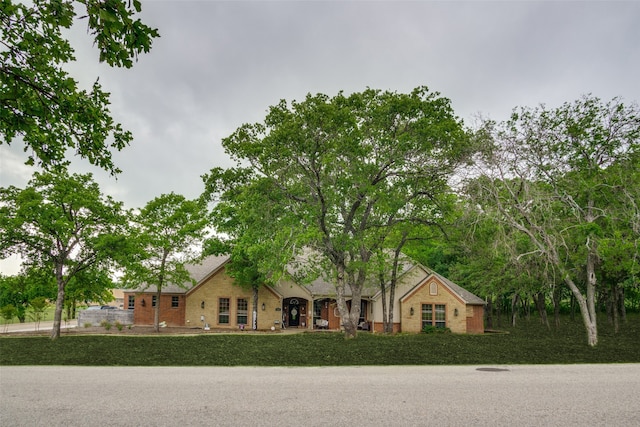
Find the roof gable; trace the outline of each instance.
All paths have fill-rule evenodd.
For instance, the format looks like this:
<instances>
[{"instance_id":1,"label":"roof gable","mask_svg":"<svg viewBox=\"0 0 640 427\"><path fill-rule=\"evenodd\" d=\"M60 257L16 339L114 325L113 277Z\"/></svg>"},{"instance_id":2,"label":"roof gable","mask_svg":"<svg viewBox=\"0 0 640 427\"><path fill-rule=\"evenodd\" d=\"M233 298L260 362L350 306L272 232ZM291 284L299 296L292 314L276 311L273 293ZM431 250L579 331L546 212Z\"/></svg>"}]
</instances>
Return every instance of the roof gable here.
<instances>
[{"instance_id":1,"label":"roof gable","mask_svg":"<svg viewBox=\"0 0 640 427\"><path fill-rule=\"evenodd\" d=\"M425 286L433 279L437 280L444 287L455 297L462 302L468 305L484 305L487 303L477 296L434 271L420 265L425 271L429 272L428 276L414 286L400 298L401 303L405 301L412 295L420 289Z\"/></svg>"},{"instance_id":2,"label":"roof gable","mask_svg":"<svg viewBox=\"0 0 640 427\"><path fill-rule=\"evenodd\" d=\"M204 258L197 263L189 264L185 264L185 268L189 273L195 284L190 281L186 281L181 285L170 283L165 284L162 288L162 294L183 294L187 293L192 289L196 287L218 271L229 261L230 257L226 255L219 256L215 255L211 255ZM154 293L158 291L156 285L150 285L146 287L142 287L132 290L136 292Z\"/></svg>"}]
</instances>

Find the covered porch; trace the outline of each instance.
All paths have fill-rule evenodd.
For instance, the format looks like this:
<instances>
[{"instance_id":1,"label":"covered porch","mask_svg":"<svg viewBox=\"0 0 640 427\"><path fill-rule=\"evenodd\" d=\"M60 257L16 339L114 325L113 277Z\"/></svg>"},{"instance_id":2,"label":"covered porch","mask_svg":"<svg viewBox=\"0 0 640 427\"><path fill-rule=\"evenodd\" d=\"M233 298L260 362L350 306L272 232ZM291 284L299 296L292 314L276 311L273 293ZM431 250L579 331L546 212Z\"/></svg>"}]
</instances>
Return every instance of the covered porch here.
<instances>
[{"instance_id":1,"label":"covered porch","mask_svg":"<svg viewBox=\"0 0 640 427\"><path fill-rule=\"evenodd\" d=\"M338 330L342 328L342 322L337 305L337 301L333 298L327 297L321 297L313 299L313 329L329 329ZM368 316L370 312L371 302L362 298L360 308L360 317L358 323L358 329L363 330L371 330L371 324ZM350 299L347 303L350 310L351 306Z\"/></svg>"}]
</instances>

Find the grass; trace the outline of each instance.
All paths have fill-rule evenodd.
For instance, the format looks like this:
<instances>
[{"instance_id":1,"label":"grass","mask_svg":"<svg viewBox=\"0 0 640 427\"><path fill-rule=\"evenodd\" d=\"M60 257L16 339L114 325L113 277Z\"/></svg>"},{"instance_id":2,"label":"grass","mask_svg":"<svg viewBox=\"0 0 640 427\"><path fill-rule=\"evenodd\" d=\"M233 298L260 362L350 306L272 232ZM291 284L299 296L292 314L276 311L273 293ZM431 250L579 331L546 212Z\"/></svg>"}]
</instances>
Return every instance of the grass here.
<instances>
[{"instance_id":1,"label":"grass","mask_svg":"<svg viewBox=\"0 0 640 427\"><path fill-rule=\"evenodd\" d=\"M126 335L67 335L53 341L46 337L19 337L5 336L0 339L0 365L73 365L96 366L327 366L376 365L553 364L594 363L640 363L640 316L634 314L616 335L603 318L601 322L598 347L594 348L587 347L585 334L581 322L565 320L560 330L549 331L534 320L520 322L516 328L503 328L506 333L488 333L480 336L448 334L403 334L391 335L360 333L357 339L345 340L342 333L259 334L223 334L138 336Z\"/></svg>"},{"instance_id":2,"label":"grass","mask_svg":"<svg viewBox=\"0 0 640 427\"><path fill-rule=\"evenodd\" d=\"M50 305L46 307L46 308L43 314L41 321L50 321L54 319L55 309L55 305ZM17 323L20 321L15 317L9 320L3 319L5 318L0 317L0 325ZM26 322L33 322L33 315L32 311L28 309L26 315ZM64 311L63 316L64 318Z\"/></svg>"}]
</instances>

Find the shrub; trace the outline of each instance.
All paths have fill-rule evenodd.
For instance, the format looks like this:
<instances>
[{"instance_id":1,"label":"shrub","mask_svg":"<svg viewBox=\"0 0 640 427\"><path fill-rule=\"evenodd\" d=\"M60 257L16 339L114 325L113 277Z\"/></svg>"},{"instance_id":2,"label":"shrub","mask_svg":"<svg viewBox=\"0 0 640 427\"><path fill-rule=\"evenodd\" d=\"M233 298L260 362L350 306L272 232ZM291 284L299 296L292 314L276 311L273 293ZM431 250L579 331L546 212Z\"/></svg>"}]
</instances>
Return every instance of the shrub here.
<instances>
[{"instance_id":1,"label":"shrub","mask_svg":"<svg viewBox=\"0 0 640 427\"><path fill-rule=\"evenodd\" d=\"M111 329L112 325L111 323L106 320L104 320L99 324L103 327L108 331Z\"/></svg>"},{"instance_id":2,"label":"shrub","mask_svg":"<svg viewBox=\"0 0 640 427\"><path fill-rule=\"evenodd\" d=\"M118 321L115 322L115 327L119 330L117 331L122 331L124 325L122 324Z\"/></svg>"},{"instance_id":3,"label":"shrub","mask_svg":"<svg viewBox=\"0 0 640 427\"><path fill-rule=\"evenodd\" d=\"M431 334L432 333L449 333L451 332L450 328L444 328L438 327L431 325L425 325L422 330L423 333Z\"/></svg>"},{"instance_id":4,"label":"shrub","mask_svg":"<svg viewBox=\"0 0 640 427\"><path fill-rule=\"evenodd\" d=\"M2 317L7 323L13 319L13 317L17 316L18 312L16 308L13 304L9 304L4 306L0 309L0 312Z\"/></svg>"},{"instance_id":5,"label":"shrub","mask_svg":"<svg viewBox=\"0 0 640 427\"><path fill-rule=\"evenodd\" d=\"M84 325L85 328L88 328L92 326L92 323L90 322L85 322Z\"/></svg>"}]
</instances>

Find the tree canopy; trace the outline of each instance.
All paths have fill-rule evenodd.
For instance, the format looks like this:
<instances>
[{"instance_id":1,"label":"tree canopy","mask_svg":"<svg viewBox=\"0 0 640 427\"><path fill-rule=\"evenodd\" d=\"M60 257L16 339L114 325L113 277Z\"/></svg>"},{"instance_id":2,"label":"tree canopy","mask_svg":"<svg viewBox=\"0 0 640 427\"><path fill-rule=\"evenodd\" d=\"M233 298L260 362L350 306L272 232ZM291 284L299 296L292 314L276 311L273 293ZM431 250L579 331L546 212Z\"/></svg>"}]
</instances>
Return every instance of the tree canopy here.
<instances>
[{"instance_id":1,"label":"tree canopy","mask_svg":"<svg viewBox=\"0 0 640 427\"><path fill-rule=\"evenodd\" d=\"M149 202L136 214L131 217L132 227L130 238L133 247L131 259L126 263L125 283L138 287L155 287L158 302L154 315L154 328L159 331L159 304L163 286L168 283L180 286L193 281L183 264L196 260L200 255L200 246L208 224L205 206L198 200L189 200L180 194L168 193L155 198Z\"/></svg>"},{"instance_id":2,"label":"tree canopy","mask_svg":"<svg viewBox=\"0 0 640 427\"><path fill-rule=\"evenodd\" d=\"M25 189L13 187L0 188L0 259L18 252L28 265L39 266L49 271L55 278L57 286L57 296L52 339L59 337L61 320L66 288L72 279L97 266L107 269L114 258L127 256L123 251L125 218L121 204L103 195L90 174L47 173L36 173Z\"/></svg>"},{"instance_id":3,"label":"tree canopy","mask_svg":"<svg viewBox=\"0 0 640 427\"><path fill-rule=\"evenodd\" d=\"M369 264L372 254L384 245L391 228L408 223L431 223L441 216L440 196L448 191L448 180L469 154L469 138L451 108L449 100L420 86L408 94L370 89L347 96L341 93L333 97L321 94L308 96L301 102L282 102L270 108L263 123L245 124L222 142L226 151L241 164L251 167L235 169L234 174L215 168L205 179L208 197L223 204L218 209L231 205L235 212L244 211L249 205L255 214L238 226L250 230L268 230L274 238L266 240L262 231L259 239L252 238L242 244L250 250L258 243L272 263L262 262L272 267L290 262L305 248L319 254L317 262L326 264L325 272L335 284L339 310L348 336L355 336L362 289L372 268ZM233 175L241 178L236 185L229 183ZM345 304L349 295L352 300L351 309ZM267 277L274 272L262 270Z\"/></svg>"},{"instance_id":4,"label":"tree canopy","mask_svg":"<svg viewBox=\"0 0 640 427\"><path fill-rule=\"evenodd\" d=\"M75 20L86 23L88 33L92 36L99 51L99 59L112 66L130 68L140 53L149 52L154 38L159 37L158 31L147 26L134 16L141 11L140 0L37 0L23 3L10 0L0 0L0 77L0 144L11 144L20 138L24 143L24 151L28 153L27 163L40 165L46 169L68 163L65 159L68 149L113 174L120 171L112 162L111 149L121 150L131 142L133 136L112 119L109 109L109 94L103 91L97 79L89 91L80 89L77 81L64 69L64 65L75 60L73 48L62 32L72 26Z\"/></svg>"},{"instance_id":5,"label":"tree canopy","mask_svg":"<svg viewBox=\"0 0 640 427\"><path fill-rule=\"evenodd\" d=\"M602 243L615 236L616 231L627 230L622 235L634 242L638 242L637 225L637 175L640 144L640 112L637 105L626 105L619 99L604 102L592 96L587 96L555 109L540 108L515 110L510 120L502 124L488 123L486 128L489 144L478 162L480 176L468 183L467 194L481 215L488 215L507 230L518 242L518 234L529 242L511 250L512 261L521 261L527 257L538 257L540 263L563 281L573 294L580 308L590 345L597 345L596 288L598 279L597 268L602 259ZM626 256L637 259L637 251Z\"/></svg>"}]
</instances>

